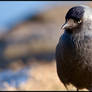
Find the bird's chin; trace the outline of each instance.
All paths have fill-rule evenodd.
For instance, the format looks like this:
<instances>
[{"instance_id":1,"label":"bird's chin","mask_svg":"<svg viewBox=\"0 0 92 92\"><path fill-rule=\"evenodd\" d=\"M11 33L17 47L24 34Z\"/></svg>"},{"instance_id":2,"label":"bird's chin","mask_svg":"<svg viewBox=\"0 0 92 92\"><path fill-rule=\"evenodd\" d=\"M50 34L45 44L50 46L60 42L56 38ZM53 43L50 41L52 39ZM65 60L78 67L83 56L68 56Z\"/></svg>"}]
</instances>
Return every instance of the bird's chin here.
<instances>
[{"instance_id":1,"label":"bird's chin","mask_svg":"<svg viewBox=\"0 0 92 92\"><path fill-rule=\"evenodd\" d=\"M69 32L70 33L76 32L74 33L76 33L78 29L79 31L80 27L76 26L77 27L70 27L65 29L65 31Z\"/></svg>"},{"instance_id":2,"label":"bird's chin","mask_svg":"<svg viewBox=\"0 0 92 92\"><path fill-rule=\"evenodd\" d=\"M65 31L69 33L72 33L74 31L71 29L66 29Z\"/></svg>"},{"instance_id":3,"label":"bird's chin","mask_svg":"<svg viewBox=\"0 0 92 92\"><path fill-rule=\"evenodd\" d=\"M73 30L75 28L71 26L70 26L63 29L68 30Z\"/></svg>"}]
</instances>

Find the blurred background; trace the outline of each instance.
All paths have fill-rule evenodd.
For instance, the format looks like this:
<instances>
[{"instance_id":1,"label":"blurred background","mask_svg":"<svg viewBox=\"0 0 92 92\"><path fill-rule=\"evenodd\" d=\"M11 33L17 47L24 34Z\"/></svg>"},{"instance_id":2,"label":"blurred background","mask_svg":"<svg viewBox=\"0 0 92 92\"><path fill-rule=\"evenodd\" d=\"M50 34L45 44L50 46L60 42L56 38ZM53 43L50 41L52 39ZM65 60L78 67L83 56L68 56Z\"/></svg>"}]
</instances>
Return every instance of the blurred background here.
<instances>
[{"instance_id":1,"label":"blurred background","mask_svg":"<svg viewBox=\"0 0 92 92\"><path fill-rule=\"evenodd\" d=\"M70 8L76 5L80 5L83 4L92 7L92 1L43 1L0 1L0 90L66 90L63 85L60 81L57 75L56 68L55 53L55 49L58 42L60 36L63 32L63 30L60 30L61 25L64 23L65 19L65 15L69 8ZM70 88L75 90L75 88L74 87L70 87Z\"/></svg>"}]
</instances>

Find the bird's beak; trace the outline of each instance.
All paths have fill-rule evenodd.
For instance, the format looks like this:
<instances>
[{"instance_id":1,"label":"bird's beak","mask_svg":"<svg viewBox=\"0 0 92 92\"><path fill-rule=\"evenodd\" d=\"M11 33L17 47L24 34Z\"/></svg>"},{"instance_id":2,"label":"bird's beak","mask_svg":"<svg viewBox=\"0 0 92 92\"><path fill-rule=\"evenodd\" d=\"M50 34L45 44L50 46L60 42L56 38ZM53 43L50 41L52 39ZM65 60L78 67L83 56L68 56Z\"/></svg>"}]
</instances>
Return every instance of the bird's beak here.
<instances>
[{"instance_id":1,"label":"bird's beak","mask_svg":"<svg viewBox=\"0 0 92 92\"><path fill-rule=\"evenodd\" d=\"M65 22L61 27L61 29L66 29L70 27L69 23Z\"/></svg>"},{"instance_id":2,"label":"bird's beak","mask_svg":"<svg viewBox=\"0 0 92 92\"><path fill-rule=\"evenodd\" d=\"M61 29L65 29L72 28L72 26L70 22L71 21L68 21L64 23L61 27Z\"/></svg>"},{"instance_id":3,"label":"bird's beak","mask_svg":"<svg viewBox=\"0 0 92 92\"><path fill-rule=\"evenodd\" d=\"M61 29L71 29L77 25L75 24L73 19L70 19L64 23L61 27Z\"/></svg>"}]
</instances>

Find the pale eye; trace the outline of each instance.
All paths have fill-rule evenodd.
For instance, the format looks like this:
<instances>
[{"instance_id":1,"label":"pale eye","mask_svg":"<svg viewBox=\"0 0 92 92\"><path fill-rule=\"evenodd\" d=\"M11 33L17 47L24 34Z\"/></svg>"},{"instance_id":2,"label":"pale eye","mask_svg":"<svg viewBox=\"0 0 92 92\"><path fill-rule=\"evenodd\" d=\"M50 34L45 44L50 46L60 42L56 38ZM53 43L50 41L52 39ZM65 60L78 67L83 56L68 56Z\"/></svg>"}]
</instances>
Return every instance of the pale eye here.
<instances>
[{"instance_id":1,"label":"pale eye","mask_svg":"<svg viewBox=\"0 0 92 92\"><path fill-rule=\"evenodd\" d=\"M79 24L83 21L79 20L78 23Z\"/></svg>"}]
</instances>

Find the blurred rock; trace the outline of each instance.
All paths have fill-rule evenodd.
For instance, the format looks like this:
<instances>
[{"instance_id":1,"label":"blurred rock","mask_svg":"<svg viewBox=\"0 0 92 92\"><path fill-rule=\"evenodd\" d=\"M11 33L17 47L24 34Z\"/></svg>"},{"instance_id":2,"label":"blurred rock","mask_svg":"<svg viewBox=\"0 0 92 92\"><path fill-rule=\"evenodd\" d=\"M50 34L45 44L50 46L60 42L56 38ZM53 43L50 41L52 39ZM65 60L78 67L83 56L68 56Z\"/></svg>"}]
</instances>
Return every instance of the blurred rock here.
<instances>
[{"instance_id":1,"label":"blurred rock","mask_svg":"<svg viewBox=\"0 0 92 92\"><path fill-rule=\"evenodd\" d=\"M29 58L31 63L31 59L35 58L38 60L42 60L53 61L51 60L55 59L55 55L54 57L56 45L58 41L60 36L63 32L63 29L61 32L60 28L61 26L64 22L64 18L67 11L72 5L70 6L62 6L54 7L45 12L41 13L37 15L33 16L33 18L29 18L24 22L20 24L17 25L7 32L2 36L1 35L0 42L0 67L4 67L4 65L9 64L12 62L22 60L24 64L26 64L28 60Z\"/></svg>"}]
</instances>

